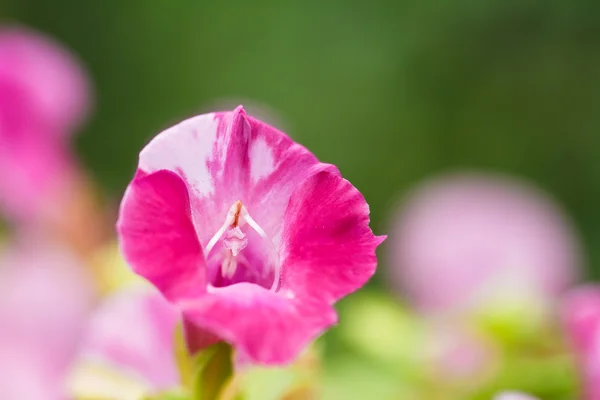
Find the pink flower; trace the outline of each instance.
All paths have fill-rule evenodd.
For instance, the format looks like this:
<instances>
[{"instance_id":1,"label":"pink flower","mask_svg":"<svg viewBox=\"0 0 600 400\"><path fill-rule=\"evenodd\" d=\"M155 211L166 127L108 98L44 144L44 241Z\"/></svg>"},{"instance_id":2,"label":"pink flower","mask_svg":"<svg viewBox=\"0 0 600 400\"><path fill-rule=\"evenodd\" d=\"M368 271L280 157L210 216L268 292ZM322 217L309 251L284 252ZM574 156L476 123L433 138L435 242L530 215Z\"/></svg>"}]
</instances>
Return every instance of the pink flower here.
<instances>
[{"instance_id":1,"label":"pink flower","mask_svg":"<svg viewBox=\"0 0 600 400\"><path fill-rule=\"evenodd\" d=\"M71 158L68 148L69 136L82 120L89 106L88 83L85 74L77 61L65 50L56 43L41 35L18 27L0 27L0 204L2 211L11 217L21 219L45 206L45 200L51 191L58 191L58 186L71 167Z\"/></svg>"},{"instance_id":2,"label":"pink flower","mask_svg":"<svg viewBox=\"0 0 600 400\"><path fill-rule=\"evenodd\" d=\"M73 392L87 398L86 395L111 397L113 393L105 393L111 387L106 381L96 380L97 384L90 384L89 375L93 375L95 370L105 371L105 375L114 376L118 381L127 382L125 387L138 389L141 395L176 387L179 382L174 350L174 332L179 316L176 310L158 293L131 289L111 295L105 300L91 318L71 380ZM117 390L127 390L121 387Z\"/></svg>"},{"instance_id":3,"label":"pink flower","mask_svg":"<svg viewBox=\"0 0 600 400\"><path fill-rule=\"evenodd\" d=\"M422 340L422 348L426 356L426 364L437 382L450 382L471 387L477 387L491 378L497 371L499 360L498 350L491 341L473 331L455 326L430 326Z\"/></svg>"},{"instance_id":4,"label":"pink flower","mask_svg":"<svg viewBox=\"0 0 600 400\"><path fill-rule=\"evenodd\" d=\"M123 199L118 226L122 251L134 271L151 281L167 298L181 309L189 323L234 345L242 358L258 363L277 364L290 362L311 341L338 319L332 304L342 297L359 288L372 276L376 267L375 247L385 238L374 236L369 227L368 206L360 192L341 176L334 166L321 163L307 150L279 131L245 114L239 106L235 111L202 115L187 120L161 133L141 152L138 170Z\"/></svg>"},{"instance_id":5,"label":"pink flower","mask_svg":"<svg viewBox=\"0 0 600 400\"><path fill-rule=\"evenodd\" d=\"M580 366L585 395L584 400L600 400L600 286L594 285L586 285L572 290L565 298L562 309L562 317L566 332L573 346Z\"/></svg>"},{"instance_id":6,"label":"pink flower","mask_svg":"<svg viewBox=\"0 0 600 400\"><path fill-rule=\"evenodd\" d=\"M520 392L510 391L505 391L507 392L502 392L498 394L494 397L494 400L536 400L538 399L534 397Z\"/></svg>"},{"instance_id":7,"label":"pink flower","mask_svg":"<svg viewBox=\"0 0 600 400\"><path fill-rule=\"evenodd\" d=\"M479 174L463 174L438 179L427 183L415 191L402 209L393 232L390 271L393 284L421 310L431 312L459 311L494 302L522 302L549 301L576 280L581 262L577 238L570 223L551 201L533 188L509 179Z\"/></svg>"},{"instance_id":8,"label":"pink flower","mask_svg":"<svg viewBox=\"0 0 600 400\"><path fill-rule=\"evenodd\" d=\"M78 261L60 249L45 243L29 242L16 244L3 252L0 262L0 399L39 400L63 400L66 389L64 383L72 359L76 351L94 295L92 282Z\"/></svg>"}]
</instances>

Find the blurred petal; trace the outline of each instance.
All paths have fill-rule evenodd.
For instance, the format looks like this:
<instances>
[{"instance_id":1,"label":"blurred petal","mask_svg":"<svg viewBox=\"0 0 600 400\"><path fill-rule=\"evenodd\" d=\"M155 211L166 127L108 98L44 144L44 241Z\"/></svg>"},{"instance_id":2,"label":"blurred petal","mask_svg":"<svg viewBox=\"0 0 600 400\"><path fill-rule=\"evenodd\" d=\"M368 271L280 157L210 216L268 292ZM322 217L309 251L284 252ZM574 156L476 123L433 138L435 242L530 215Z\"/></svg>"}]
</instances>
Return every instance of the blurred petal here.
<instances>
[{"instance_id":1,"label":"blurred petal","mask_svg":"<svg viewBox=\"0 0 600 400\"><path fill-rule=\"evenodd\" d=\"M600 334L600 286L589 284L577 288L570 291L565 298L562 305L562 316L565 327L573 343L580 351L585 352L593 348L598 340L597 335Z\"/></svg>"},{"instance_id":2,"label":"blurred petal","mask_svg":"<svg viewBox=\"0 0 600 400\"><path fill-rule=\"evenodd\" d=\"M429 182L417 189L402 209L391 239L391 284L423 311L438 312L469 309L503 301L534 302L553 302L556 295L571 285L578 277L581 263L578 240L570 223L551 201L531 187L507 179L479 174L458 174Z\"/></svg>"},{"instance_id":3,"label":"blurred petal","mask_svg":"<svg viewBox=\"0 0 600 400\"><path fill-rule=\"evenodd\" d=\"M52 128L51 132L61 135L71 133L73 128L80 124L86 115L90 105L89 93L90 89L89 81L85 72L77 59L58 43L39 33L16 26L0 27L0 81L8 81L13 82L21 88L28 96L27 104L30 113L42 119L46 125Z\"/></svg>"},{"instance_id":4,"label":"blurred petal","mask_svg":"<svg viewBox=\"0 0 600 400\"><path fill-rule=\"evenodd\" d=\"M422 346L425 357L425 363L436 381L465 387L474 388L486 382L497 374L501 359L497 344L484 336L474 331L456 326L449 327L441 326L429 326L428 330L422 339Z\"/></svg>"},{"instance_id":5,"label":"blurred petal","mask_svg":"<svg viewBox=\"0 0 600 400\"><path fill-rule=\"evenodd\" d=\"M509 391L505 392L502 392L498 394L494 397L494 400L536 400L538 399L534 397L520 392L516 392Z\"/></svg>"},{"instance_id":6,"label":"blurred petal","mask_svg":"<svg viewBox=\"0 0 600 400\"><path fill-rule=\"evenodd\" d=\"M94 366L112 373L127 376L150 390L162 390L177 386L178 378L173 349L175 326L178 320L178 313L157 293L136 290L119 292L107 298L100 306L90 321L73 380L82 374L76 371L82 368L87 371Z\"/></svg>"},{"instance_id":7,"label":"blurred petal","mask_svg":"<svg viewBox=\"0 0 600 400\"><path fill-rule=\"evenodd\" d=\"M18 222L35 219L60 198L60 194L71 189L63 183L72 179L73 160L69 150L68 139L73 130L81 121L89 107L88 84L83 70L75 59L57 44L40 34L18 27L0 27L0 210L10 219Z\"/></svg>"},{"instance_id":8,"label":"blurred petal","mask_svg":"<svg viewBox=\"0 0 600 400\"><path fill-rule=\"evenodd\" d=\"M577 288L568 293L564 300L562 310L562 317L565 330L575 350L576 356L581 374L584 390L584 400L595 400L600 398L600 285L586 285Z\"/></svg>"},{"instance_id":9,"label":"blurred petal","mask_svg":"<svg viewBox=\"0 0 600 400\"><path fill-rule=\"evenodd\" d=\"M91 307L94 291L90 278L76 259L62 250L46 243L22 242L4 251L0 263L0 355L0 398L17 398L30 399L29 395L23 394L19 397L4 395L7 391L11 393L28 393L35 388L45 393L46 398L58 398L64 389L64 378L78 347L83 331L87 314Z\"/></svg>"}]
</instances>

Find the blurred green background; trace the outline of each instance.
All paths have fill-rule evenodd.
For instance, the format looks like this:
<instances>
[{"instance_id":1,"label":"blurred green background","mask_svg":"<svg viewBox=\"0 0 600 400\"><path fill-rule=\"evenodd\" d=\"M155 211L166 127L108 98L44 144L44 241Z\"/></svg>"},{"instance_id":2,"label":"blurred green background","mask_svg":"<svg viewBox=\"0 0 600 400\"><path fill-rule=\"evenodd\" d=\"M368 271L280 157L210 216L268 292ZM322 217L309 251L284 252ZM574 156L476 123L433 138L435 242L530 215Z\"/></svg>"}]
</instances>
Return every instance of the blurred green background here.
<instances>
[{"instance_id":1,"label":"blurred green background","mask_svg":"<svg viewBox=\"0 0 600 400\"><path fill-rule=\"evenodd\" d=\"M134 170L139 149L157 132L188 116L216 107L225 101L259 103L273 110L283 129L326 161L338 165L344 175L364 193L371 206L374 231L382 234L388 226L391 208L409 187L432 174L455 168L478 168L501 171L530 179L552 194L574 218L584 240L593 275L600 276L600 64L600 2L592 0L536 1L528 0L456 1L407 0L261 1L254 2L179 0L84 1L76 0L0 0L0 16L6 21L17 21L52 35L79 54L89 70L96 87L96 107L92 118L76 142L84 163L112 197L118 199Z\"/></svg>"}]
</instances>

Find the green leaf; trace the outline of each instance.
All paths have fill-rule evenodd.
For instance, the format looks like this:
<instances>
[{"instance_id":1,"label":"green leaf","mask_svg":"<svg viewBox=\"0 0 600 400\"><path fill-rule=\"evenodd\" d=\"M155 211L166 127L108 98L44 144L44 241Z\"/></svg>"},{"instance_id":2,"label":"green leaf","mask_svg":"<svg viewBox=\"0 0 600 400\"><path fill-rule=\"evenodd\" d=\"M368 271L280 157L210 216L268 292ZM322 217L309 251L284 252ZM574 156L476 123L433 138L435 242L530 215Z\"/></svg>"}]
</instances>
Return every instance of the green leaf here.
<instances>
[{"instance_id":1,"label":"green leaf","mask_svg":"<svg viewBox=\"0 0 600 400\"><path fill-rule=\"evenodd\" d=\"M194 365L193 360L187 348L183 327L182 323L178 323L175 329L174 336L174 354L176 363L179 373L182 386L190 390L192 389L192 385L194 373Z\"/></svg>"},{"instance_id":2,"label":"green leaf","mask_svg":"<svg viewBox=\"0 0 600 400\"><path fill-rule=\"evenodd\" d=\"M293 364L278 367L250 366L236 376L237 382L237 396L242 395L244 400L290 400L319 398L321 366L319 352L314 343L298 357Z\"/></svg>"},{"instance_id":3,"label":"green leaf","mask_svg":"<svg viewBox=\"0 0 600 400\"><path fill-rule=\"evenodd\" d=\"M193 357L193 363L192 400L214 400L218 399L223 390L232 377L233 373L232 356L231 346L224 342L220 342L205 349Z\"/></svg>"},{"instance_id":4,"label":"green leaf","mask_svg":"<svg viewBox=\"0 0 600 400\"><path fill-rule=\"evenodd\" d=\"M214 400L218 399L226 385L232 377L233 371L231 346L224 342L220 342L204 349L196 354L191 355L186 344L183 326L180 322L176 328L174 338L174 350L176 362L179 372L182 386L190 393L192 400Z\"/></svg>"},{"instance_id":5,"label":"green leaf","mask_svg":"<svg viewBox=\"0 0 600 400\"><path fill-rule=\"evenodd\" d=\"M189 396L185 393L178 390L174 391L163 392L151 396L146 397L142 400L189 400Z\"/></svg>"}]
</instances>

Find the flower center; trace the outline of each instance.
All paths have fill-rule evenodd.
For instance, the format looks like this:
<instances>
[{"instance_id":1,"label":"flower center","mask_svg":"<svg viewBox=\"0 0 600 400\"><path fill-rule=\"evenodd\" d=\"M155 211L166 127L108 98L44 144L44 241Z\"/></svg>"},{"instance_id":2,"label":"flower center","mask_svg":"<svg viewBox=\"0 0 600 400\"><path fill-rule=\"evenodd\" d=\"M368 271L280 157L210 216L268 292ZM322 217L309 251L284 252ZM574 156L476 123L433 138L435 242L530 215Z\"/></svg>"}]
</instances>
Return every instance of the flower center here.
<instances>
[{"instance_id":1,"label":"flower center","mask_svg":"<svg viewBox=\"0 0 600 400\"><path fill-rule=\"evenodd\" d=\"M244 282L256 283L271 290L277 290L280 278L280 269L278 257L273 244L259 224L252 218L243 204L238 200L230 207L223 224L210 240L205 249L205 256L208 262L212 285L216 287L228 286L235 283Z\"/></svg>"}]
</instances>

